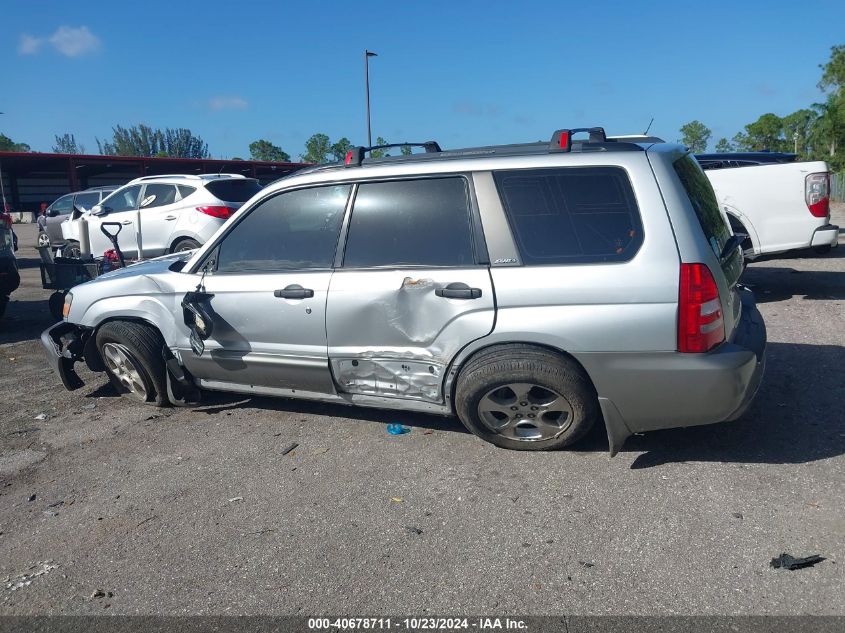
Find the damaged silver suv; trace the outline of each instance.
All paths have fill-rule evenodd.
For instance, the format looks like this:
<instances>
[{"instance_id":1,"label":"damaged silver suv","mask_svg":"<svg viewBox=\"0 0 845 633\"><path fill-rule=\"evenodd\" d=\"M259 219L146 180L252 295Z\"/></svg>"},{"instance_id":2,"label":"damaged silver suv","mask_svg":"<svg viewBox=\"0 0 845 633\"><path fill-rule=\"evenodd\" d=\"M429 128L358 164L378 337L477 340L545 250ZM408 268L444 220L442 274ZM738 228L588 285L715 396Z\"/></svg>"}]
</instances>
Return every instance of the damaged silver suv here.
<instances>
[{"instance_id":1,"label":"damaged silver suv","mask_svg":"<svg viewBox=\"0 0 845 633\"><path fill-rule=\"evenodd\" d=\"M597 422L605 425L613 455L630 434L663 428L706 424L738 418L751 402L763 374L767 333L751 293L736 283L742 269L741 245L723 220L707 178L685 148L670 144L609 139L601 128L555 131L550 142L444 151L434 142L419 144L424 153L365 160L369 148L353 148L341 164L311 168L282 179L253 196L198 252L165 257L120 269L71 290L64 306L65 320L41 335L49 360L70 390L82 385L72 366L82 359L93 371L105 371L117 390L140 401L156 405L196 403L203 389L271 395L458 416L473 433L501 447L529 450L555 449L572 444Z\"/></svg>"}]
</instances>

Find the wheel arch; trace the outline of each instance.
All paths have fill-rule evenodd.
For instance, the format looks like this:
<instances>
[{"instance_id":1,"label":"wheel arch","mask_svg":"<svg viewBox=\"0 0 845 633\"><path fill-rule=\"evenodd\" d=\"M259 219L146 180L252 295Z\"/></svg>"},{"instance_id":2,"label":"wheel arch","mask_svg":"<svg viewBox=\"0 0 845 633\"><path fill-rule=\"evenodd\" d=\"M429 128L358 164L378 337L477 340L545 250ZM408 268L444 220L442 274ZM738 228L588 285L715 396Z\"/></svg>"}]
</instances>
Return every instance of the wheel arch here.
<instances>
[{"instance_id":1,"label":"wheel arch","mask_svg":"<svg viewBox=\"0 0 845 633\"><path fill-rule=\"evenodd\" d=\"M167 348L166 340L162 331L155 323L144 317L136 316L112 315L97 323L91 330L91 334L86 342L84 352L84 358L87 366L93 371L105 372L105 366L96 344L97 335L103 326L115 322L132 322L147 326L157 331L165 342L165 348Z\"/></svg>"},{"instance_id":2,"label":"wheel arch","mask_svg":"<svg viewBox=\"0 0 845 633\"><path fill-rule=\"evenodd\" d=\"M760 254L761 247L756 229L750 219L733 207L724 207L732 230L735 234L738 228L747 235L750 243L751 249L755 256Z\"/></svg>"},{"instance_id":3,"label":"wheel arch","mask_svg":"<svg viewBox=\"0 0 845 633\"><path fill-rule=\"evenodd\" d=\"M195 234L187 232L181 232L178 234L171 235L169 239L170 242L167 249L167 253L173 253L176 246L179 242L186 240L191 240L197 242L201 247L204 241Z\"/></svg>"}]
</instances>

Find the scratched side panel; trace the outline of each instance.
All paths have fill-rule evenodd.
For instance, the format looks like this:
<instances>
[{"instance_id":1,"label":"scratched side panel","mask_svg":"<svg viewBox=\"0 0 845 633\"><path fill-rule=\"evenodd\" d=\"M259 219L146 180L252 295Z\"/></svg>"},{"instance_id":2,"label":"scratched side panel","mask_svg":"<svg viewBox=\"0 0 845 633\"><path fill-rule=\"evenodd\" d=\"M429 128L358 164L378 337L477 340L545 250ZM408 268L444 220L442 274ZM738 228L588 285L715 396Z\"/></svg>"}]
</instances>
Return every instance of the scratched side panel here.
<instances>
[{"instance_id":1,"label":"scratched side panel","mask_svg":"<svg viewBox=\"0 0 845 633\"><path fill-rule=\"evenodd\" d=\"M461 269L428 269L336 271L332 278L326 313L330 364L339 389L344 392L439 402L443 400L441 389L443 373L451 360L463 346L490 333L494 324L495 306L489 270L485 267ZM481 296L475 299L453 299L436 296L434 291L456 281L481 290Z\"/></svg>"}]
</instances>

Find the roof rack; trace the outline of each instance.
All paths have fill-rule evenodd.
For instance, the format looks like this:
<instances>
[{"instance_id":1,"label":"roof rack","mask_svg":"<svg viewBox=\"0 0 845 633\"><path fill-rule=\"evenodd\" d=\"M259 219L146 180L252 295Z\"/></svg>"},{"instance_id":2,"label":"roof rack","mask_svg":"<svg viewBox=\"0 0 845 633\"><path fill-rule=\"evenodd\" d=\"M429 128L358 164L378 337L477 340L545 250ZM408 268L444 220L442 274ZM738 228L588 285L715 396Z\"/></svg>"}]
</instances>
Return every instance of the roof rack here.
<instances>
[{"instance_id":1,"label":"roof rack","mask_svg":"<svg viewBox=\"0 0 845 633\"><path fill-rule=\"evenodd\" d=\"M364 158L364 154L372 151L390 148L409 147L423 147L426 153L439 153L442 151L439 145L436 141L429 141L421 143L411 143L385 144L367 147L365 146L356 146L347 151L344 163L347 167L356 166L360 166Z\"/></svg>"},{"instance_id":2,"label":"roof rack","mask_svg":"<svg viewBox=\"0 0 845 633\"><path fill-rule=\"evenodd\" d=\"M210 173L208 174L163 174L149 175L136 178L131 182L142 182L161 178L172 179L201 180L216 179L235 178L240 179L246 177L241 174L219 173Z\"/></svg>"}]
</instances>

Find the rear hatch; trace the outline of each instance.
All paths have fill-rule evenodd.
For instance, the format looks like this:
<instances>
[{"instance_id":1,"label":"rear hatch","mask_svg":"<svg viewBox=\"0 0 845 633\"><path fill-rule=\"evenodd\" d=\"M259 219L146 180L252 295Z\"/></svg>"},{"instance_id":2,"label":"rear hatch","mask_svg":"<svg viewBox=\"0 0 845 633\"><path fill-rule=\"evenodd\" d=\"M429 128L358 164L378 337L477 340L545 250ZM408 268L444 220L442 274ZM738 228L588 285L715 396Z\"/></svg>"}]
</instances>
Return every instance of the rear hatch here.
<instances>
[{"instance_id":1,"label":"rear hatch","mask_svg":"<svg viewBox=\"0 0 845 633\"><path fill-rule=\"evenodd\" d=\"M222 179L210 181L205 184L205 188L228 207L236 211L245 202L262 189L262 187L256 179L239 179Z\"/></svg>"},{"instance_id":2,"label":"rear hatch","mask_svg":"<svg viewBox=\"0 0 845 633\"><path fill-rule=\"evenodd\" d=\"M737 239L733 241L733 249L730 243L733 236L726 219L719 207L715 193L709 180L691 154L674 161L673 167L689 198L705 237L719 265L719 270L711 270L718 286L722 307L722 312L725 317L725 333L728 341L741 315L741 304L736 287L743 270L743 256Z\"/></svg>"}]
</instances>

